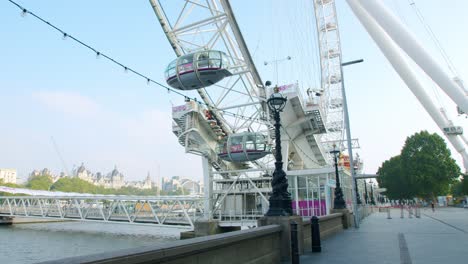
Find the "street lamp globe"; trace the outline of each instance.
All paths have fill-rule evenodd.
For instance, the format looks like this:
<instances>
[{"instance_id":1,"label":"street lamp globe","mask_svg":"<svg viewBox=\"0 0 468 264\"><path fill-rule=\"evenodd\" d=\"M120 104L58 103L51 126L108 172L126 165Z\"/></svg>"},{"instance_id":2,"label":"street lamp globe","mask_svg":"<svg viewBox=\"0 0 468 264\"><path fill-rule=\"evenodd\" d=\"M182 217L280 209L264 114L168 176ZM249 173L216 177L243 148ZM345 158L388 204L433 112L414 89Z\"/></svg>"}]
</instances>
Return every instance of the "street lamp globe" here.
<instances>
[{"instance_id":1,"label":"street lamp globe","mask_svg":"<svg viewBox=\"0 0 468 264\"><path fill-rule=\"evenodd\" d=\"M278 90L278 87L275 87L274 92L270 97L267 102L268 105L271 110L275 112L281 112L284 108L286 104L287 98L282 95Z\"/></svg>"}]
</instances>

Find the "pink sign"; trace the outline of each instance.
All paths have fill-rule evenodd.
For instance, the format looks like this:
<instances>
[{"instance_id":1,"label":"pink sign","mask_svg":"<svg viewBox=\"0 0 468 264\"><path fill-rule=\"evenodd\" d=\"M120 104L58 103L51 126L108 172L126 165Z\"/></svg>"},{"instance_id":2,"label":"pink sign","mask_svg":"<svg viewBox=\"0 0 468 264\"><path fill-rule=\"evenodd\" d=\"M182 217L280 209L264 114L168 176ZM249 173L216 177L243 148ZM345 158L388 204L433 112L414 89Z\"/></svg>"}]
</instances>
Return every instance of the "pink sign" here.
<instances>
[{"instance_id":1,"label":"pink sign","mask_svg":"<svg viewBox=\"0 0 468 264\"><path fill-rule=\"evenodd\" d=\"M287 85L283 85L278 87L279 92L285 91L292 90L296 84L289 84Z\"/></svg>"},{"instance_id":2,"label":"pink sign","mask_svg":"<svg viewBox=\"0 0 468 264\"><path fill-rule=\"evenodd\" d=\"M172 108L172 112L180 112L188 110L188 109L187 105L179 105L181 106L176 106Z\"/></svg>"},{"instance_id":3,"label":"pink sign","mask_svg":"<svg viewBox=\"0 0 468 264\"><path fill-rule=\"evenodd\" d=\"M242 151L242 144L237 144L239 145L231 145L230 148L231 152L238 152Z\"/></svg>"},{"instance_id":4,"label":"pink sign","mask_svg":"<svg viewBox=\"0 0 468 264\"><path fill-rule=\"evenodd\" d=\"M193 64L191 63L185 63L187 64L183 64L178 66L179 68L179 73L181 73L193 70Z\"/></svg>"}]
</instances>

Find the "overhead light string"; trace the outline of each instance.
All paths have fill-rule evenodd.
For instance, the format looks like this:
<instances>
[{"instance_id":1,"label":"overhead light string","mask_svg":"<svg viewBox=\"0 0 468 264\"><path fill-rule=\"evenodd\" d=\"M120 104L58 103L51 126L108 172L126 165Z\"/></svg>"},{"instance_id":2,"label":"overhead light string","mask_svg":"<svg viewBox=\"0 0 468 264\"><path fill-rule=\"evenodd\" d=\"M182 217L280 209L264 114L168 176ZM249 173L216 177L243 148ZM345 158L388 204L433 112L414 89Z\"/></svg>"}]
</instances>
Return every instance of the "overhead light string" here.
<instances>
[{"instance_id":1,"label":"overhead light string","mask_svg":"<svg viewBox=\"0 0 468 264\"><path fill-rule=\"evenodd\" d=\"M71 35L60 28L25 8L12 0L7 0L21 10L21 16L24 17L29 14L43 23L47 25L60 33L64 40L66 39L70 39L74 41L84 47L92 51L96 55L96 59L102 57L113 63L117 65L123 69L125 73L130 72L144 79L149 86L152 83L157 85L167 90L168 93L173 93L177 95L182 96L186 102L192 101L199 105L203 105L209 108L211 107L204 102L199 100L195 97L190 97L184 94L161 83L154 80L146 75L141 73L111 57L103 53L90 45ZM246 116L233 113L223 110L218 110L224 114L232 116L232 117L241 118L245 120L255 120L254 118ZM213 108L214 110L217 108Z\"/></svg>"},{"instance_id":2,"label":"overhead light string","mask_svg":"<svg viewBox=\"0 0 468 264\"><path fill-rule=\"evenodd\" d=\"M101 52L89 45L75 37L67 33L63 30L39 16L20 5L12 0L7 0L11 3L16 6L21 10L21 14L23 17L29 14L40 21L52 28L61 33L63 39L70 39L74 41L84 47L90 50L96 55L96 59L102 57L115 64L121 67L126 72L131 72L136 75L145 79L148 84L153 83L163 88L167 89L168 92L172 92L176 94L197 102L197 98L190 98L180 92L160 83L141 73L127 66L115 59Z\"/></svg>"}]
</instances>

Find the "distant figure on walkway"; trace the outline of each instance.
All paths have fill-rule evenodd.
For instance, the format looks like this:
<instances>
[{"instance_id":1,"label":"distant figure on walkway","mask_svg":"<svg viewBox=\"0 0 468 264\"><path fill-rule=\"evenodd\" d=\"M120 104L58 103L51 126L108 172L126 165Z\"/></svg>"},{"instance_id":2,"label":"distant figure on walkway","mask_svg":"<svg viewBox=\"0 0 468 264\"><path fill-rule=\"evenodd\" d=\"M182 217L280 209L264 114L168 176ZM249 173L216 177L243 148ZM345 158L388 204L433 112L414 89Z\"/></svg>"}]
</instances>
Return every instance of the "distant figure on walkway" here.
<instances>
[{"instance_id":1,"label":"distant figure on walkway","mask_svg":"<svg viewBox=\"0 0 468 264\"><path fill-rule=\"evenodd\" d=\"M434 202L432 200L431 205L432 211L435 212L434 206Z\"/></svg>"}]
</instances>

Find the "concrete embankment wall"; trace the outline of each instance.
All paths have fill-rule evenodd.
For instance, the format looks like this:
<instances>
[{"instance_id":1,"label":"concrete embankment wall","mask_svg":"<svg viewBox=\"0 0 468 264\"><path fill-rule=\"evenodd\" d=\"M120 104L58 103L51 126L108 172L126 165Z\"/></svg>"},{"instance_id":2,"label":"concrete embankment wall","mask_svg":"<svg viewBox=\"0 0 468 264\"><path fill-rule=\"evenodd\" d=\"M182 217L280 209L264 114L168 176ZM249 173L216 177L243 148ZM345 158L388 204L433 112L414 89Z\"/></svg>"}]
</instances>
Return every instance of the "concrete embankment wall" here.
<instances>
[{"instance_id":1,"label":"concrete embankment wall","mask_svg":"<svg viewBox=\"0 0 468 264\"><path fill-rule=\"evenodd\" d=\"M132 263L136 264L145 263L157 263L174 264L189 263L193 264L218 263L226 264L243 263L253 264L262 263L278 263L290 259L290 243L289 230L283 225L270 224L253 229L237 231L170 242L164 245L137 248L104 253L45 262L49 264L68 263L72 264L79 263ZM349 211L344 210L341 212L319 217L320 238L323 240L351 226ZM302 241L298 241L300 253L311 250L311 221L295 221L301 224L298 237ZM285 217L286 224L290 224L292 217ZM366 215L370 212L366 210ZM284 243L285 238L288 242Z\"/></svg>"},{"instance_id":2,"label":"concrete embankment wall","mask_svg":"<svg viewBox=\"0 0 468 264\"><path fill-rule=\"evenodd\" d=\"M0 225L11 225L13 223L13 219L12 217L4 216L0 216Z\"/></svg>"},{"instance_id":3,"label":"concrete embankment wall","mask_svg":"<svg viewBox=\"0 0 468 264\"><path fill-rule=\"evenodd\" d=\"M273 263L280 263L280 239L281 227L277 225L271 225L252 229L233 232L184 240L170 242L164 245L137 248L99 254L50 261L42 263L54 264L65 263L71 264L84 263L130 263L134 264L151 263L180 264L185 263L197 264L214 263L230 264L239 263L247 263L251 264L262 263L268 264Z\"/></svg>"},{"instance_id":4,"label":"concrete embankment wall","mask_svg":"<svg viewBox=\"0 0 468 264\"><path fill-rule=\"evenodd\" d=\"M49 218L29 217L15 216L0 216L0 225L6 225L27 224L40 223L61 222L74 221L72 220L67 220L59 218L55 219Z\"/></svg>"}]
</instances>

